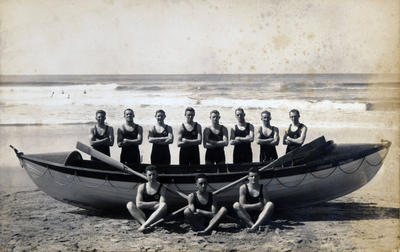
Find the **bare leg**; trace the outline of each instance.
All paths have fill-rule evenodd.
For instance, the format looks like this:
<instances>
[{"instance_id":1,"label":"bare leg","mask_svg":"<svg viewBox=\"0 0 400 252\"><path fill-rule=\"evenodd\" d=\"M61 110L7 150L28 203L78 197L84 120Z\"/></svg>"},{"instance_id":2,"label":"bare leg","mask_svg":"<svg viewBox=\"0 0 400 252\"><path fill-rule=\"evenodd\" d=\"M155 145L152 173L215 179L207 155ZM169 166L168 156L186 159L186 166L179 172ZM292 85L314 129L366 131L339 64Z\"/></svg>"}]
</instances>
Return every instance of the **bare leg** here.
<instances>
[{"instance_id":1,"label":"bare leg","mask_svg":"<svg viewBox=\"0 0 400 252\"><path fill-rule=\"evenodd\" d=\"M233 206L233 208L237 214L240 219L243 220L248 227L252 227L254 224L251 219L251 218L247 212L241 205L239 202L235 202Z\"/></svg>"},{"instance_id":2,"label":"bare leg","mask_svg":"<svg viewBox=\"0 0 400 252\"><path fill-rule=\"evenodd\" d=\"M146 222L145 218L146 218L145 214L138 208L136 206L131 200L130 202L128 202L126 206L128 210L132 217L136 220L142 225Z\"/></svg>"},{"instance_id":3,"label":"bare leg","mask_svg":"<svg viewBox=\"0 0 400 252\"><path fill-rule=\"evenodd\" d=\"M214 216L210 221L208 226L202 231L197 233L200 235L207 235L211 234L212 230L216 227L217 227L219 223L223 216L227 213L227 209L224 207L222 207Z\"/></svg>"},{"instance_id":4,"label":"bare leg","mask_svg":"<svg viewBox=\"0 0 400 252\"><path fill-rule=\"evenodd\" d=\"M269 201L264 207L257 220L253 226L251 227L250 231L254 231L263 223L269 219L272 215L274 208L274 207L273 203Z\"/></svg>"},{"instance_id":5,"label":"bare leg","mask_svg":"<svg viewBox=\"0 0 400 252\"><path fill-rule=\"evenodd\" d=\"M160 219L165 215L167 211L167 207L166 203L159 203L159 206L142 225L138 230L141 231L143 231L149 226L153 223Z\"/></svg>"}]
</instances>

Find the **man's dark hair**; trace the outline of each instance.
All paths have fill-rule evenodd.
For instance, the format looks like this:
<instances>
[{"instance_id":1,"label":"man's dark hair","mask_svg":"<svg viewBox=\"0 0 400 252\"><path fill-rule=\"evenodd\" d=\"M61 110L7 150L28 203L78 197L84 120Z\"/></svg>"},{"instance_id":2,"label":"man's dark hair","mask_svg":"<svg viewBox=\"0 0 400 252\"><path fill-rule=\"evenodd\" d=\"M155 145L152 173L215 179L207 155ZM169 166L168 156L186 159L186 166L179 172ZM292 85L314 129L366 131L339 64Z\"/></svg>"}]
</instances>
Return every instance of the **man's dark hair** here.
<instances>
[{"instance_id":1,"label":"man's dark hair","mask_svg":"<svg viewBox=\"0 0 400 252\"><path fill-rule=\"evenodd\" d=\"M145 169L146 173L148 171L156 171L157 173L157 169L155 165L148 165Z\"/></svg>"},{"instance_id":2,"label":"man's dark hair","mask_svg":"<svg viewBox=\"0 0 400 252\"><path fill-rule=\"evenodd\" d=\"M196 183L198 179L203 178L207 180L207 176L204 174L201 173L195 176L195 181Z\"/></svg>"},{"instance_id":3,"label":"man's dark hair","mask_svg":"<svg viewBox=\"0 0 400 252\"><path fill-rule=\"evenodd\" d=\"M250 172L259 174L259 170L258 167L251 167L248 172L250 173Z\"/></svg>"},{"instance_id":4,"label":"man's dark hair","mask_svg":"<svg viewBox=\"0 0 400 252\"><path fill-rule=\"evenodd\" d=\"M96 115L99 113L103 115L104 116L106 116L106 112L103 110L97 110L95 114Z\"/></svg>"}]
</instances>

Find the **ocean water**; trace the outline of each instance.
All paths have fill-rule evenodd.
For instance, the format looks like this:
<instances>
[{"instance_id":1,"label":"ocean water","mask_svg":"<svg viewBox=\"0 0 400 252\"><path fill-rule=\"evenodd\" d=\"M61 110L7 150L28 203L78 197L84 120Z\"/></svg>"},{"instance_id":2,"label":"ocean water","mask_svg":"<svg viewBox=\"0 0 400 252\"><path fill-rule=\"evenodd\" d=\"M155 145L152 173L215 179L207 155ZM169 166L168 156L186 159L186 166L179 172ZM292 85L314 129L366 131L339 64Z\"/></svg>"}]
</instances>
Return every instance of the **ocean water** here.
<instances>
[{"instance_id":1,"label":"ocean water","mask_svg":"<svg viewBox=\"0 0 400 252\"><path fill-rule=\"evenodd\" d=\"M208 125L208 114L213 108L221 111L222 123L234 124L233 110L238 107L244 108L249 121L259 122L259 114L264 108L272 112L273 121L277 126L288 125L287 111L294 108L299 109L303 118L319 127L379 127L397 128L400 91L400 75L354 74L287 74L265 75L70 75L0 76L0 125L63 124L84 124L93 122L95 110L104 109L107 113L107 123L112 124L120 124L123 120L123 110L128 107L135 109L135 121L141 124L149 125L154 123L154 112L158 109L164 109L167 114L167 124L176 125L183 121L184 107L191 106L195 108L197 120Z\"/></svg>"}]
</instances>

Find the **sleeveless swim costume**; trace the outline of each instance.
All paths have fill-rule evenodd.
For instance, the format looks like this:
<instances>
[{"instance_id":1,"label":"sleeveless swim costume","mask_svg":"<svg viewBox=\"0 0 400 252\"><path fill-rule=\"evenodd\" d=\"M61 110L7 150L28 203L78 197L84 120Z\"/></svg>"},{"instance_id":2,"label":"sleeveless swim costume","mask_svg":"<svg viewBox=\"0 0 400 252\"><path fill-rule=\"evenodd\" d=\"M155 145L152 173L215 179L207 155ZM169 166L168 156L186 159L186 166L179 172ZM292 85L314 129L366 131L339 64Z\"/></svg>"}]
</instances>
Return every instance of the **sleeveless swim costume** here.
<instances>
[{"instance_id":1,"label":"sleeveless swim costume","mask_svg":"<svg viewBox=\"0 0 400 252\"><path fill-rule=\"evenodd\" d=\"M214 164L219 163L225 163L225 158L224 147L219 147L215 148L211 148L213 149L207 148L205 157L206 163L210 163ZM220 128L218 134L214 134L210 128L209 138L210 140L217 141L222 141L223 139L223 132L224 126L220 125Z\"/></svg>"},{"instance_id":2,"label":"sleeveless swim costume","mask_svg":"<svg viewBox=\"0 0 400 252\"><path fill-rule=\"evenodd\" d=\"M139 146L137 145L130 145L128 146L123 146L121 149L120 162L126 164L140 164L140 155ZM133 140L137 139L139 131L139 126L135 123L133 130L134 131L127 131L124 124L123 126L122 124L122 137L128 139Z\"/></svg>"},{"instance_id":3,"label":"sleeveless swim costume","mask_svg":"<svg viewBox=\"0 0 400 252\"><path fill-rule=\"evenodd\" d=\"M301 134L301 130L304 126L301 122L296 131L291 131L291 128L292 124L290 124L288 131L288 136L294 139L295 139L299 138ZM293 143L291 143L287 145L286 152L287 153L301 146L301 144Z\"/></svg>"},{"instance_id":4,"label":"sleeveless swim costume","mask_svg":"<svg viewBox=\"0 0 400 252\"><path fill-rule=\"evenodd\" d=\"M260 162L266 162L274 160L278 158L277 154L276 147L271 145L266 144L264 145L260 145ZM264 135L261 127L260 138L261 139L265 139L272 138L274 134L274 130L267 136Z\"/></svg>"},{"instance_id":5,"label":"sleeveless swim costume","mask_svg":"<svg viewBox=\"0 0 400 252\"><path fill-rule=\"evenodd\" d=\"M245 184L246 188L246 204L255 204L261 202L262 202L263 198L263 186L261 183L260 188L259 195L256 197L252 197L254 196L250 195L249 190L247 184Z\"/></svg>"},{"instance_id":6,"label":"sleeveless swim costume","mask_svg":"<svg viewBox=\"0 0 400 252\"><path fill-rule=\"evenodd\" d=\"M169 145L153 144L152 148L151 157L151 164L168 165L170 164L170 154ZM156 130L154 125L153 128L153 136L156 137L164 137L168 136L168 130L167 132L168 125L165 125L165 126L164 130L160 133L159 134Z\"/></svg>"},{"instance_id":7,"label":"sleeveless swim costume","mask_svg":"<svg viewBox=\"0 0 400 252\"><path fill-rule=\"evenodd\" d=\"M106 138L110 135L108 135L109 126L107 124L106 127L105 131L103 135L100 135L97 130L97 128L98 127L94 126L94 134L95 140L101 140ZM92 146L94 149L106 155L110 156L110 146L108 145L103 144L103 145ZM98 160L97 158L91 157L91 160Z\"/></svg>"},{"instance_id":8,"label":"sleeveless swim costume","mask_svg":"<svg viewBox=\"0 0 400 252\"><path fill-rule=\"evenodd\" d=\"M163 184L160 184L155 194L152 195L147 193L146 187L146 183L142 184L144 185L143 195L142 195L144 203L145 202L149 202L156 201L158 202L160 198L160 192L162 185ZM145 213L146 217L146 218L150 216L153 212L152 210L148 209L142 209L143 213Z\"/></svg>"},{"instance_id":9,"label":"sleeveless swim costume","mask_svg":"<svg viewBox=\"0 0 400 252\"><path fill-rule=\"evenodd\" d=\"M207 211L211 211L212 207L213 199L213 194L210 192L208 192L208 202L205 204L203 204L198 200L197 193L194 193L194 205L196 209L199 209Z\"/></svg>"},{"instance_id":10,"label":"sleeveless swim costume","mask_svg":"<svg viewBox=\"0 0 400 252\"><path fill-rule=\"evenodd\" d=\"M233 163L235 164L244 163L248 163L252 162L252 153L251 144L250 142L248 143L241 143L237 145L234 146L233 155ZM244 130L240 130L235 124L235 136L244 137L245 137L249 134L250 130L250 124L246 122L246 126Z\"/></svg>"},{"instance_id":11,"label":"sleeveless swim costume","mask_svg":"<svg viewBox=\"0 0 400 252\"><path fill-rule=\"evenodd\" d=\"M200 158L199 149L198 145L194 145L192 146L188 146L180 147L179 162L180 165L199 165L200 163ZM189 131L185 128L184 124L182 124L183 130L182 138L191 139L197 139L198 133L197 126L197 122L196 122L193 127L193 131Z\"/></svg>"}]
</instances>

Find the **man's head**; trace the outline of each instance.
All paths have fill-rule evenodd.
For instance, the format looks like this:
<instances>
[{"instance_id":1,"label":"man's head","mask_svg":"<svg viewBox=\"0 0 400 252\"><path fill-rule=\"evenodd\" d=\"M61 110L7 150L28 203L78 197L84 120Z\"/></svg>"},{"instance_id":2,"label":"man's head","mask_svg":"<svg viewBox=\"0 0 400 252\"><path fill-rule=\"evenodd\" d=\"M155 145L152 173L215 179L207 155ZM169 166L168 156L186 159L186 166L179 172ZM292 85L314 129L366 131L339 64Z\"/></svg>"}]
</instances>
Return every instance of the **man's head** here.
<instances>
[{"instance_id":1,"label":"man's head","mask_svg":"<svg viewBox=\"0 0 400 252\"><path fill-rule=\"evenodd\" d=\"M210 118L212 123L217 124L219 123L220 115L219 111L215 110L212 110L210 113Z\"/></svg>"},{"instance_id":2,"label":"man's head","mask_svg":"<svg viewBox=\"0 0 400 252\"><path fill-rule=\"evenodd\" d=\"M146 176L149 182L152 181L152 182L156 181L158 174L156 167L157 166L151 165L150 165L145 168Z\"/></svg>"},{"instance_id":3,"label":"man's head","mask_svg":"<svg viewBox=\"0 0 400 252\"><path fill-rule=\"evenodd\" d=\"M195 178L195 180L196 186L199 192L205 192L207 189L208 184L206 175L204 174L198 174Z\"/></svg>"},{"instance_id":4,"label":"man's head","mask_svg":"<svg viewBox=\"0 0 400 252\"><path fill-rule=\"evenodd\" d=\"M135 115L134 116L134 111L132 109L128 108L124 110L124 118L128 121L133 121L133 119Z\"/></svg>"},{"instance_id":5,"label":"man's head","mask_svg":"<svg viewBox=\"0 0 400 252\"><path fill-rule=\"evenodd\" d=\"M185 117L187 118L187 122L189 122L193 121L193 119L195 115L195 110L191 107L187 107L185 110Z\"/></svg>"},{"instance_id":6,"label":"man's head","mask_svg":"<svg viewBox=\"0 0 400 252\"><path fill-rule=\"evenodd\" d=\"M237 108L235 111L235 115L238 121L240 122L244 122L245 114L243 109L241 108Z\"/></svg>"},{"instance_id":7,"label":"man's head","mask_svg":"<svg viewBox=\"0 0 400 252\"><path fill-rule=\"evenodd\" d=\"M160 109L156 111L155 116L156 120L159 122L163 122L166 116L166 114L164 110Z\"/></svg>"},{"instance_id":8,"label":"man's head","mask_svg":"<svg viewBox=\"0 0 400 252\"><path fill-rule=\"evenodd\" d=\"M289 116L293 123L298 123L300 116L300 114L298 110L297 109L293 109L289 112Z\"/></svg>"},{"instance_id":9,"label":"man's head","mask_svg":"<svg viewBox=\"0 0 400 252\"><path fill-rule=\"evenodd\" d=\"M95 117L96 121L100 122L104 122L106 118L106 112L103 110L97 110L95 114Z\"/></svg>"},{"instance_id":10,"label":"man's head","mask_svg":"<svg viewBox=\"0 0 400 252\"><path fill-rule=\"evenodd\" d=\"M259 181L259 171L257 167L252 167L249 169L248 176L249 183L258 183Z\"/></svg>"},{"instance_id":11,"label":"man's head","mask_svg":"<svg viewBox=\"0 0 400 252\"><path fill-rule=\"evenodd\" d=\"M266 121L267 122L271 120L271 113L269 111L265 110L261 112L261 119L262 121Z\"/></svg>"}]
</instances>

